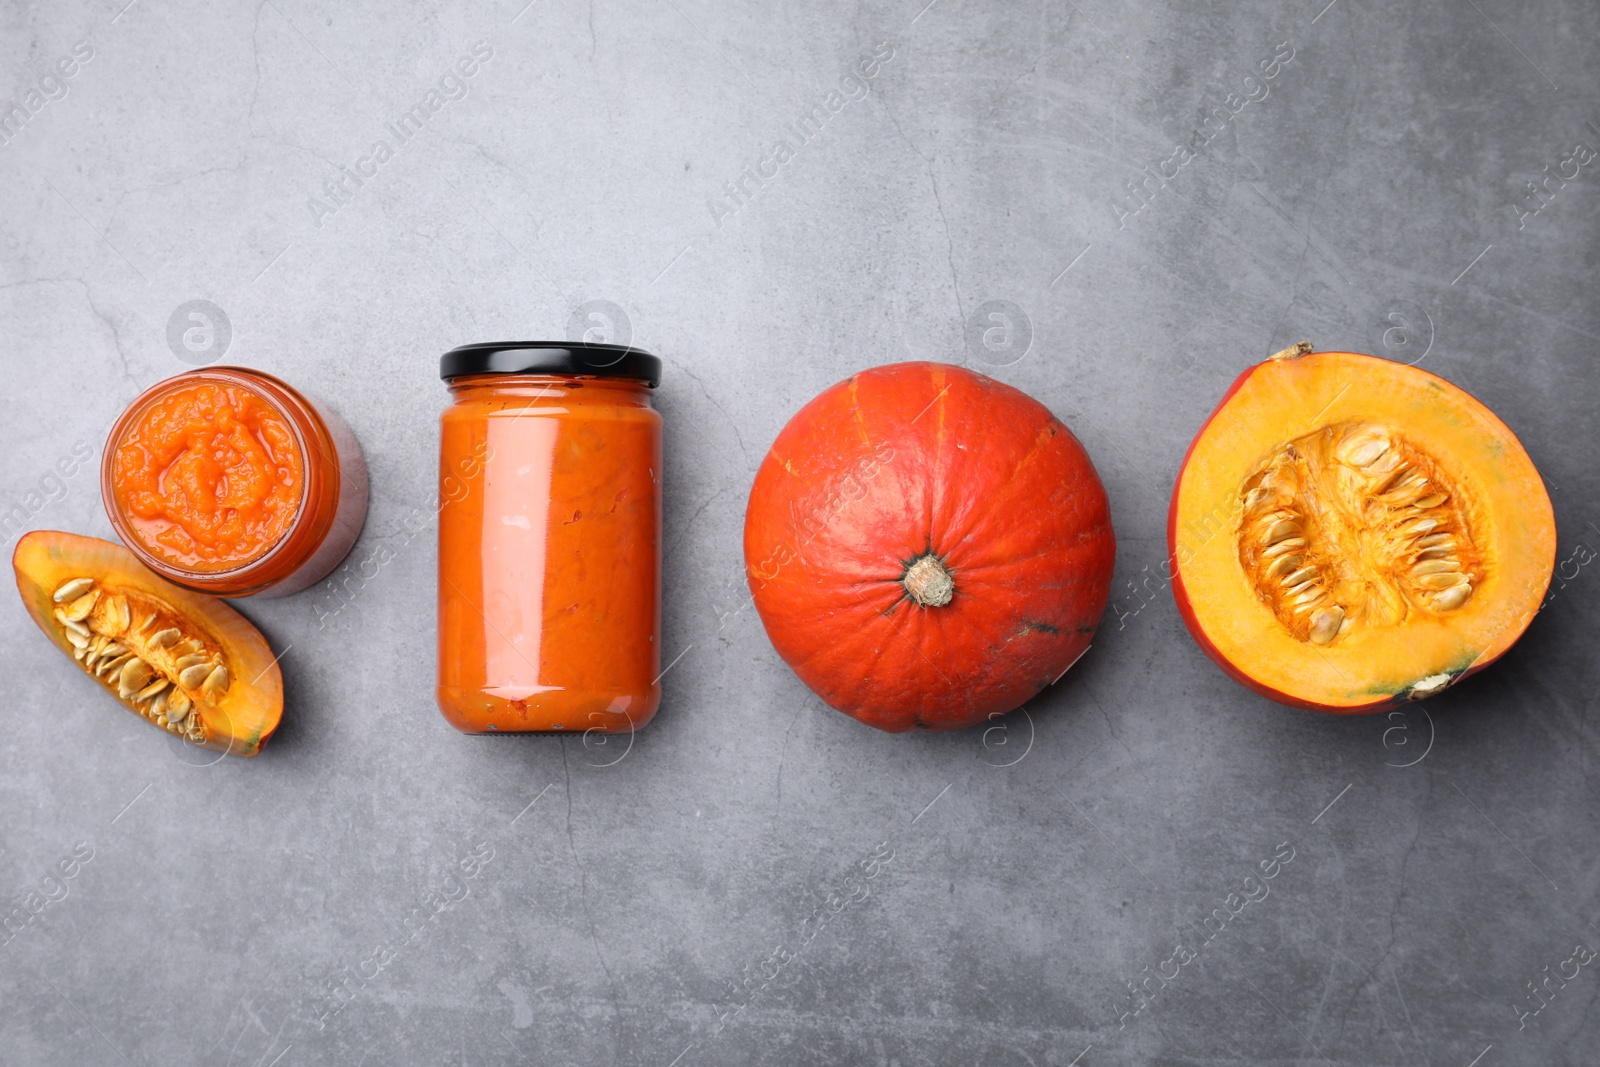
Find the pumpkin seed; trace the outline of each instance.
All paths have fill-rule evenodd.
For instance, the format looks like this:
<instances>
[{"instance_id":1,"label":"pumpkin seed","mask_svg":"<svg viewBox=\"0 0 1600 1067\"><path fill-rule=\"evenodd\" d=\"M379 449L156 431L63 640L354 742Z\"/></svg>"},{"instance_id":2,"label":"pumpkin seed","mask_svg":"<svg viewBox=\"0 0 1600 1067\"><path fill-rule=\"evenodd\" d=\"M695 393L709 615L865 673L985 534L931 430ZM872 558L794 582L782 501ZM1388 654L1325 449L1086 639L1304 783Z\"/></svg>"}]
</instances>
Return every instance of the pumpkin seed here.
<instances>
[{"instance_id":1,"label":"pumpkin seed","mask_svg":"<svg viewBox=\"0 0 1600 1067\"><path fill-rule=\"evenodd\" d=\"M190 654L177 659L175 663L175 669L181 672L193 667L211 662L211 657L203 654Z\"/></svg>"},{"instance_id":2,"label":"pumpkin seed","mask_svg":"<svg viewBox=\"0 0 1600 1067\"><path fill-rule=\"evenodd\" d=\"M1397 463L1394 468L1373 490L1375 494L1381 496L1389 493L1393 490L1412 473L1412 468L1402 463Z\"/></svg>"},{"instance_id":3,"label":"pumpkin seed","mask_svg":"<svg viewBox=\"0 0 1600 1067\"><path fill-rule=\"evenodd\" d=\"M1459 566L1455 561L1447 559L1435 559L1424 560L1414 565L1411 569L1411 573L1416 576L1448 572L1459 571Z\"/></svg>"},{"instance_id":4,"label":"pumpkin seed","mask_svg":"<svg viewBox=\"0 0 1600 1067\"><path fill-rule=\"evenodd\" d=\"M230 682L230 676L225 666L218 664L205 680L202 686L203 692L214 700L218 699L225 694Z\"/></svg>"},{"instance_id":5,"label":"pumpkin seed","mask_svg":"<svg viewBox=\"0 0 1600 1067\"><path fill-rule=\"evenodd\" d=\"M1416 470L1412 469L1407 471L1404 476L1392 482L1389 492L1394 495L1404 491L1413 491L1429 484L1429 479Z\"/></svg>"},{"instance_id":6,"label":"pumpkin seed","mask_svg":"<svg viewBox=\"0 0 1600 1067\"><path fill-rule=\"evenodd\" d=\"M131 620L130 609L126 597L119 595L113 595L104 599L103 631L113 636L119 636L128 630Z\"/></svg>"},{"instance_id":7,"label":"pumpkin seed","mask_svg":"<svg viewBox=\"0 0 1600 1067\"><path fill-rule=\"evenodd\" d=\"M65 609L57 608L53 614L59 624L68 632L77 634L81 636L88 636L92 631L80 621L69 619Z\"/></svg>"},{"instance_id":8,"label":"pumpkin seed","mask_svg":"<svg viewBox=\"0 0 1600 1067\"><path fill-rule=\"evenodd\" d=\"M1269 579L1278 578L1297 567L1303 562L1304 556L1285 554L1279 556L1270 563L1263 575Z\"/></svg>"},{"instance_id":9,"label":"pumpkin seed","mask_svg":"<svg viewBox=\"0 0 1600 1067\"><path fill-rule=\"evenodd\" d=\"M64 610L65 618L76 622L80 622L87 618L101 596L98 590L92 590L82 596L70 602Z\"/></svg>"},{"instance_id":10,"label":"pumpkin seed","mask_svg":"<svg viewBox=\"0 0 1600 1067\"><path fill-rule=\"evenodd\" d=\"M1463 583L1434 594L1432 598L1432 604L1435 610L1443 612L1453 610L1460 607L1465 602L1472 592L1472 586L1468 583Z\"/></svg>"},{"instance_id":11,"label":"pumpkin seed","mask_svg":"<svg viewBox=\"0 0 1600 1067\"><path fill-rule=\"evenodd\" d=\"M167 705L170 714L175 714L181 717L186 717L192 707L192 700L180 689L175 688L170 690L168 694Z\"/></svg>"},{"instance_id":12,"label":"pumpkin seed","mask_svg":"<svg viewBox=\"0 0 1600 1067\"><path fill-rule=\"evenodd\" d=\"M180 671L178 679L180 685L186 690L197 690L207 681L211 673L211 668L208 662L192 665Z\"/></svg>"},{"instance_id":13,"label":"pumpkin seed","mask_svg":"<svg viewBox=\"0 0 1600 1067\"><path fill-rule=\"evenodd\" d=\"M1362 442L1357 438L1342 445L1339 450L1339 458L1344 462L1354 467L1364 468L1370 465L1388 450L1390 442L1380 439L1372 439Z\"/></svg>"},{"instance_id":14,"label":"pumpkin seed","mask_svg":"<svg viewBox=\"0 0 1600 1067\"><path fill-rule=\"evenodd\" d=\"M1281 580L1284 586L1294 586L1313 578L1317 572L1316 567L1302 567Z\"/></svg>"},{"instance_id":15,"label":"pumpkin seed","mask_svg":"<svg viewBox=\"0 0 1600 1067\"><path fill-rule=\"evenodd\" d=\"M94 580L85 576L67 581L56 590L53 596L54 603L63 603L75 600L94 587Z\"/></svg>"},{"instance_id":16,"label":"pumpkin seed","mask_svg":"<svg viewBox=\"0 0 1600 1067\"><path fill-rule=\"evenodd\" d=\"M1281 541L1265 549L1262 553L1262 558L1266 559L1305 548L1308 541L1302 537Z\"/></svg>"},{"instance_id":17,"label":"pumpkin seed","mask_svg":"<svg viewBox=\"0 0 1600 1067\"><path fill-rule=\"evenodd\" d=\"M1281 519L1268 526L1261 537L1264 544L1271 545L1296 536L1302 531L1299 524L1292 519Z\"/></svg>"},{"instance_id":18,"label":"pumpkin seed","mask_svg":"<svg viewBox=\"0 0 1600 1067\"><path fill-rule=\"evenodd\" d=\"M1447 589L1467 579L1459 572L1450 572L1448 573L1434 573L1423 575L1417 579L1418 584L1429 589Z\"/></svg>"},{"instance_id":19,"label":"pumpkin seed","mask_svg":"<svg viewBox=\"0 0 1600 1067\"><path fill-rule=\"evenodd\" d=\"M156 632L150 639L150 644L152 648L160 649L169 647L181 638L181 632L175 628L169 628Z\"/></svg>"},{"instance_id":20,"label":"pumpkin seed","mask_svg":"<svg viewBox=\"0 0 1600 1067\"><path fill-rule=\"evenodd\" d=\"M163 677L158 677L142 689L134 696L135 701L141 703L151 699L162 692L170 686L170 681Z\"/></svg>"},{"instance_id":21,"label":"pumpkin seed","mask_svg":"<svg viewBox=\"0 0 1600 1067\"><path fill-rule=\"evenodd\" d=\"M1327 645L1342 631L1346 619L1344 609L1336 604L1313 613L1308 637L1315 645Z\"/></svg>"},{"instance_id":22,"label":"pumpkin seed","mask_svg":"<svg viewBox=\"0 0 1600 1067\"><path fill-rule=\"evenodd\" d=\"M1441 493L1434 493L1421 498L1413 502L1413 506L1422 509L1426 509L1436 507L1444 502L1447 498L1447 494Z\"/></svg>"},{"instance_id":23,"label":"pumpkin seed","mask_svg":"<svg viewBox=\"0 0 1600 1067\"><path fill-rule=\"evenodd\" d=\"M1391 450L1369 465L1364 473L1374 477L1387 474L1391 474L1397 471L1408 469L1403 458L1398 450Z\"/></svg>"},{"instance_id":24,"label":"pumpkin seed","mask_svg":"<svg viewBox=\"0 0 1600 1067\"><path fill-rule=\"evenodd\" d=\"M137 656L132 656L119 672L119 696L125 700L131 699L146 686L150 684L156 673L152 666Z\"/></svg>"},{"instance_id":25,"label":"pumpkin seed","mask_svg":"<svg viewBox=\"0 0 1600 1067\"><path fill-rule=\"evenodd\" d=\"M155 694L144 709L144 713L153 721L161 719L167 713L167 692L163 691Z\"/></svg>"},{"instance_id":26,"label":"pumpkin seed","mask_svg":"<svg viewBox=\"0 0 1600 1067\"><path fill-rule=\"evenodd\" d=\"M192 709L192 705L185 705L181 707L175 707L170 701L165 711L165 718L167 722L174 725L183 723L189 716Z\"/></svg>"}]
</instances>

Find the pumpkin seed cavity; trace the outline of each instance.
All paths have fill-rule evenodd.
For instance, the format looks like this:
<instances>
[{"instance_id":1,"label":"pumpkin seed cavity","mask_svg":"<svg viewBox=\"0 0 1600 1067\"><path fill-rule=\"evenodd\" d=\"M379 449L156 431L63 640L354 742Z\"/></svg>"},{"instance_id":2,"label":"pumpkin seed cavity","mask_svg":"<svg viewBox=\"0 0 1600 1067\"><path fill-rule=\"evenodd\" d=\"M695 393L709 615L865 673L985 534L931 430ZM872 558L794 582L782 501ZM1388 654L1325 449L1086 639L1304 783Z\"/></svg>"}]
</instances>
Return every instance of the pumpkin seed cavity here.
<instances>
[{"instance_id":1,"label":"pumpkin seed cavity","mask_svg":"<svg viewBox=\"0 0 1600 1067\"><path fill-rule=\"evenodd\" d=\"M1458 488L1429 455L1388 428L1373 423L1333 423L1288 442L1256 468L1240 487L1243 507L1237 534L1238 557L1258 597L1296 638L1326 647L1359 626L1391 627L1415 615L1442 617L1460 609L1482 582L1487 564L1470 531L1469 509Z\"/></svg>"},{"instance_id":2,"label":"pumpkin seed cavity","mask_svg":"<svg viewBox=\"0 0 1600 1067\"><path fill-rule=\"evenodd\" d=\"M54 616L80 665L146 718L175 735L197 744L204 742L207 735L200 707L220 702L229 688L231 676L220 652L198 637L186 636L184 617L151 597L100 586L92 578L75 578L64 583L53 593Z\"/></svg>"}]
</instances>

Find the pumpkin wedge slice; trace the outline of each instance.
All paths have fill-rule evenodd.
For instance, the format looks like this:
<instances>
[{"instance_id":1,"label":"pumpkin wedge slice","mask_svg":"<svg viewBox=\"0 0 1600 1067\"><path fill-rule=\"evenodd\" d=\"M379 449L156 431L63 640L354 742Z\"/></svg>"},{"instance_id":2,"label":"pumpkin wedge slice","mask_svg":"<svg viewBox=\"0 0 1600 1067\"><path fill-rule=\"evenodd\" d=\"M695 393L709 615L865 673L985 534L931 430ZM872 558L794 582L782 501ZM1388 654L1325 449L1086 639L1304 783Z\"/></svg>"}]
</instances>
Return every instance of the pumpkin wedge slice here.
<instances>
[{"instance_id":1,"label":"pumpkin wedge slice","mask_svg":"<svg viewBox=\"0 0 1600 1067\"><path fill-rule=\"evenodd\" d=\"M50 531L33 531L19 541L13 561L19 592L33 620L59 648L131 711L195 745L246 757L255 756L279 724L282 710L282 676L265 639L244 617L218 599L184 590L149 571L123 546L95 538Z\"/></svg>"},{"instance_id":2,"label":"pumpkin wedge slice","mask_svg":"<svg viewBox=\"0 0 1600 1067\"><path fill-rule=\"evenodd\" d=\"M1553 571L1556 544L1554 515L1543 481L1516 436L1484 404L1430 372L1367 355L1313 351L1303 342L1242 373L1193 441L1177 480L1169 514L1169 548L1176 605L1197 642L1231 677L1273 700L1320 711L1367 714L1432 694L1492 663L1522 635L1541 605Z\"/></svg>"}]
</instances>

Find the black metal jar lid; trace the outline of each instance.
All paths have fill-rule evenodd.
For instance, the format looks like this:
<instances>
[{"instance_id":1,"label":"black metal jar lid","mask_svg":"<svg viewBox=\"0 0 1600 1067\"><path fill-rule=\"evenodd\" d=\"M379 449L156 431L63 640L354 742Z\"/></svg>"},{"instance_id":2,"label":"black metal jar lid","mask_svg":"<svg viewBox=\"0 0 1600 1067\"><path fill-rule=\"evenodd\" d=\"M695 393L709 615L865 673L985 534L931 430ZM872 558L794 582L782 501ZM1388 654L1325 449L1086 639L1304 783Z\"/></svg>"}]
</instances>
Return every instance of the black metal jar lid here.
<instances>
[{"instance_id":1,"label":"black metal jar lid","mask_svg":"<svg viewBox=\"0 0 1600 1067\"><path fill-rule=\"evenodd\" d=\"M652 388L659 386L662 366L660 358L635 347L581 342L534 342L477 343L458 347L444 354L440 362L440 376L445 380L477 374L527 374L629 378L642 381Z\"/></svg>"}]
</instances>

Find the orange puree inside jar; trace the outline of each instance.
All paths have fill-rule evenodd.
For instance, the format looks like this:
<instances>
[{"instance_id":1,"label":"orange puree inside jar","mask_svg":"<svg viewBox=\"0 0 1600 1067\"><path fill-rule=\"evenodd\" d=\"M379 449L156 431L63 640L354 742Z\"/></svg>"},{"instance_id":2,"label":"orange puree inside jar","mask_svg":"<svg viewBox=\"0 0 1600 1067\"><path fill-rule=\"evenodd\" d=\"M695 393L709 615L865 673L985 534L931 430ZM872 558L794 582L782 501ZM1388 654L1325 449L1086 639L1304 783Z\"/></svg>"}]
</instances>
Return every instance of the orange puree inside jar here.
<instances>
[{"instance_id":1,"label":"orange puree inside jar","mask_svg":"<svg viewBox=\"0 0 1600 1067\"><path fill-rule=\"evenodd\" d=\"M660 481L662 466L662 423L644 382L619 379L481 375L452 381L455 404L443 414L439 546L440 608L438 700L447 720L465 732L509 731L631 732L649 722L660 702Z\"/></svg>"},{"instance_id":2,"label":"orange puree inside jar","mask_svg":"<svg viewBox=\"0 0 1600 1067\"><path fill-rule=\"evenodd\" d=\"M159 394L137 416L115 444L112 469L113 493L133 536L151 555L172 566L203 573L227 571L259 559L279 544L294 524L305 493L305 460L296 433L284 413L259 393L235 384L200 382Z\"/></svg>"}]
</instances>

